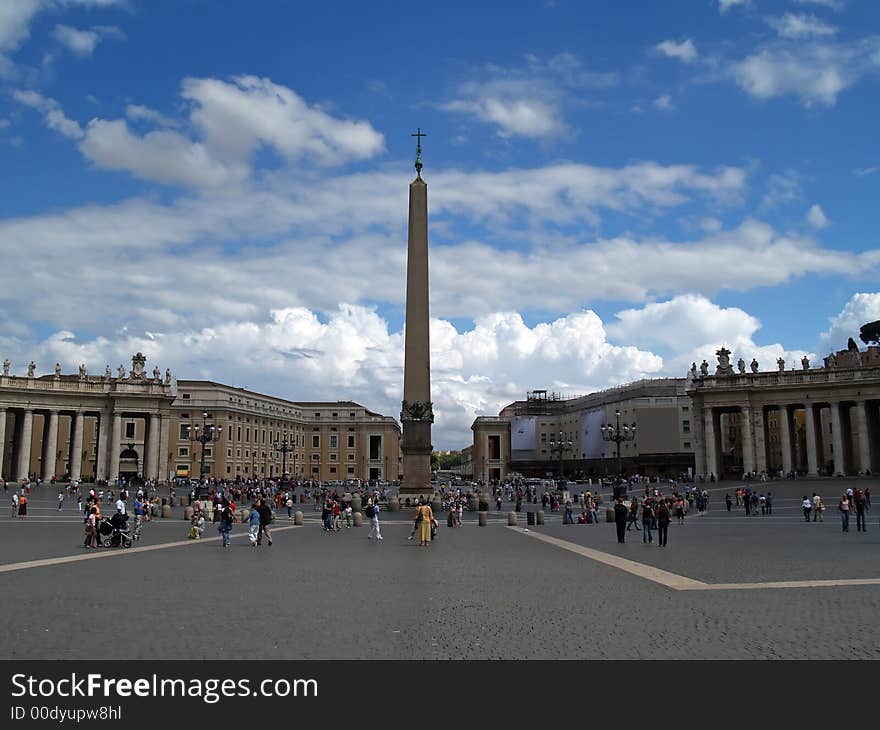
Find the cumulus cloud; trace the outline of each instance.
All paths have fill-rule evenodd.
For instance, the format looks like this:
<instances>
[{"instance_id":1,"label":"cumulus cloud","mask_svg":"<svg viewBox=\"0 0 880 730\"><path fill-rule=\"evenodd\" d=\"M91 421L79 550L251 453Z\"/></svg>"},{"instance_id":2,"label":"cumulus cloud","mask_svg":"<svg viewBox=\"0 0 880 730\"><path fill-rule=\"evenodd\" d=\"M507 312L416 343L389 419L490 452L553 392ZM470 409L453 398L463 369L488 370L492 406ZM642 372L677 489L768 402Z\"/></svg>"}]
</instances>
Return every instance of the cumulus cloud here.
<instances>
[{"instance_id":1,"label":"cumulus cloud","mask_svg":"<svg viewBox=\"0 0 880 730\"><path fill-rule=\"evenodd\" d=\"M782 356L789 364L798 361L805 355L815 360L815 355L799 349L789 350L780 343L762 344L755 343L755 336L762 326L758 319L737 307L722 307L700 295L682 295L666 301L647 304L642 308L623 310L615 315L616 321L608 326L608 334L616 340L630 342L639 347L649 347L665 355L665 371L681 377L694 361L698 364L704 359L710 363L713 372L717 360L715 353L722 345L731 350L733 364L741 357L748 365L754 357L762 369L775 369L776 360Z\"/></svg>"},{"instance_id":2,"label":"cumulus cloud","mask_svg":"<svg viewBox=\"0 0 880 730\"><path fill-rule=\"evenodd\" d=\"M92 119L83 132L78 123L66 117L57 102L32 91L17 92L15 98L20 102L44 112L48 126L73 139L81 139L79 149L87 159L102 169L126 171L142 179L168 184L198 187L213 187L244 181L251 174L251 159L262 146L272 149L291 164L305 159L324 165L335 165L372 156L384 149L384 139L368 122L339 119L306 102L291 89L254 76L239 76L229 81L188 78L183 81L181 94L192 106L189 123L199 134L200 140L182 132L162 129L140 134L129 129L126 120ZM146 107L131 105L125 110L130 119L171 126L162 116Z\"/></svg>"},{"instance_id":3,"label":"cumulus cloud","mask_svg":"<svg viewBox=\"0 0 880 730\"><path fill-rule=\"evenodd\" d=\"M795 4L806 5L821 6L836 11L842 10L845 4L844 0L794 0Z\"/></svg>"},{"instance_id":4,"label":"cumulus cloud","mask_svg":"<svg viewBox=\"0 0 880 730\"><path fill-rule=\"evenodd\" d=\"M619 82L616 74L595 72L584 69L578 57L564 52L545 61L535 56L527 56L525 66L505 69L491 64L475 73L480 78L463 83L456 89L454 98L438 106L445 111L465 115L494 126L501 137L546 138L566 130L565 109L575 91L580 96L586 91L607 88Z\"/></svg>"},{"instance_id":5,"label":"cumulus cloud","mask_svg":"<svg viewBox=\"0 0 880 730\"><path fill-rule=\"evenodd\" d=\"M806 222L812 227L819 230L823 229L829 226L830 222L824 213L822 209L817 203L811 206L806 215Z\"/></svg>"},{"instance_id":6,"label":"cumulus cloud","mask_svg":"<svg viewBox=\"0 0 880 730\"><path fill-rule=\"evenodd\" d=\"M135 122L144 122L161 127L177 127L181 125L179 121L166 116L159 112L144 105L130 104L126 106L125 113L128 119Z\"/></svg>"},{"instance_id":7,"label":"cumulus cloud","mask_svg":"<svg viewBox=\"0 0 880 730\"><path fill-rule=\"evenodd\" d=\"M655 46L656 50L667 57L675 58L685 63L693 63L698 57L698 52L692 39L688 38L681 42L677 42L670 40L666 40L660 43Z\"/></svg>"},{"instance_id":8,"label":"cumulus cloud","mask_svg":"<svg viewBox=\"0 0 880 730\"><path fill-rule=\"evenodd\" d=\"M859 331L861 326L869 322L880 320L880 292L864 292L854 294L846 303L841 311L830 319L829 329L821 333L820 338L828 353L845 348L849 337L853 337L860 346Z\"/></svg>"},{"instance_id":9,"label":"cumulus cloud","mask_svg":"<svg viewBox=\"0 0 880 730\"><path fill-rule=\"evenodd\" d=\"M658 109L662 111L674 111L676 107L670 95L665 94L660 96L659 96L653 100L653 105Z\"/></svg>"},{"instance_id":10,"label":"cumulus cloud","mask_svg":"<svg viewBox=\"0 0 880 730\"><path fill-rule=\"evenodd\" d=\"M782 96L796 96L807 107L815 105L833 106L841 93L866 75L876 73L880 68L880 37L870 37L850 42L825 42L819 41L796 43L782 42L763 47L741 60L730 64L730 73L737 84L750 95L764 99Z\"/></svg>"}]
</instances>

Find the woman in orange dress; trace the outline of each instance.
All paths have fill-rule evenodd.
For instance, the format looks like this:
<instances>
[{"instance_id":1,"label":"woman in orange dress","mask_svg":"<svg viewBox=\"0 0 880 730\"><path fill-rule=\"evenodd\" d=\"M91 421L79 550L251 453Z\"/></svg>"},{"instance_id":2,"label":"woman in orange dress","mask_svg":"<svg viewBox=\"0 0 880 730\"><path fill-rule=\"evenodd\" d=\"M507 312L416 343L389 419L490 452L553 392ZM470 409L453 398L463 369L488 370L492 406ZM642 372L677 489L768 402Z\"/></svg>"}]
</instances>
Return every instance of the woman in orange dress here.
<instances>
[{"instance_id":1,"label":"woman in orange dress","mask_svg":"<svg viewBox=\"0 0 880 730\"><path fill-rule=\"evenodd\" d=\"M420 501L417 514L421 517L419 524L419 528L420 546L428 546L431 539L431 526L434 518L432 510L429 504L428 505L423 497Z\"/></svg>"}]
</instances>

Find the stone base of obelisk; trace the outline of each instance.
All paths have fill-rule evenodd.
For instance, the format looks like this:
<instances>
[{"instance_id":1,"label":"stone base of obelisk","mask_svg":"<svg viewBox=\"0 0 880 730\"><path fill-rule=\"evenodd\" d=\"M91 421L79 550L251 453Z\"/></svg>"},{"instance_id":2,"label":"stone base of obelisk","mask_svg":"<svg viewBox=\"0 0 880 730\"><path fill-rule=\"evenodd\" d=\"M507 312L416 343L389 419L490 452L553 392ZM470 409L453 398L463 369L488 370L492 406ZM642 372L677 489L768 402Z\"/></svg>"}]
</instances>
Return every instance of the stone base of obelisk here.
<instances>
[{"instance_id":1,"label":"stone base of obelisk","mask_svg":"<svg viewBox=\"0 0 880 730\"><path fill-rule=\"evenodd\" d=\"M430 423L404 422L404 436L401 449L403 453L403 477L399 491L402 496L424 496L429 499L435 491L431 479L431 456L433 448L430 443L418 443L425 441L424 437L430 438Z\"/></svg>"}]
</instances>

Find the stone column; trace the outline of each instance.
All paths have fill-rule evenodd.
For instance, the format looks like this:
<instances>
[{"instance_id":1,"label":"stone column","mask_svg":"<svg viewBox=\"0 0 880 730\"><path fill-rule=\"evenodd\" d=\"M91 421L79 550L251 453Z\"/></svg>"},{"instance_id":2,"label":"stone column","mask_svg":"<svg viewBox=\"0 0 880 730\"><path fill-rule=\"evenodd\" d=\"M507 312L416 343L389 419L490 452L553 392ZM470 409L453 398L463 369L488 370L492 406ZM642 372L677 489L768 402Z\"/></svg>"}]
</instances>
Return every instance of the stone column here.
<instances>
[{"instance_id":1,"label":"stone column","mask_svg":"<svg viewBox=\"0 0 880 730\"><path fill-rule=\"evenodd\" d=\"M759 407L758 411L754 419L754 438L755 460L755 469L759 474L768 470L767 469L766 426L765 421L765 415L763 407Z\"/></svg>"},{"instance_id":2,"label":"stone column","mask_svg":"<svg viewBox=\"0 0 880 730\"><path fill-rule=\"evenodd\" d=\"M149 416L146 452L146 461L144 471L145 478L153 480L157 478L159 453L159 444L160 418L158 414L152 414Z\"/></svg>"},{"instance_id":3,"label":"stone column","mask_svg":"<svg viewBox=\"0 0 880 730\"><path fill-rule=\"evenodd\" d=\"M712 407L704 409L705 448L706 458L706 475L715 474L716 479L719 478L717 456L717 450L716 433L714 421L714 411Z\"/></svg>"},{"instance_id":4,"label":"stone column","mask_svg":"<svg viewBox=\"0 0 880 730\"><path fill-rule=\"evenodd\" d=\"M59 413L57 410L50 411L48 419L44 419L44 435L42 459L42 477L43 481L50 481L55 475L57 454Z\"/></svg>"},{"instance_id":5,"label":"stone column","mask_svg":"<svg viewBox=\"0 0 880 730\"><path fill-rule=\"evenodd\" d=\"M693 418L692 422L693 434L693 440L695 463L694 477L697 478L701 475L706 473L706 462L705 439L703 432L703 418ZM701 406L693 405L693 414L702 413Z\"/></svg>"},{"instance_id":6,"label":"stone column","mask_svg":"<svg viewBox=\"0 0 880 730\"><path fill-rule=\"evenodd\" d=\"M808 476L818 476L818 449L816 425L816 412L815 407L811 404L805 404L805 411L806 440L807 460L807 468Z\"/></svg>"},{"instance_id":7,"label":"stone column","mask_svg":"<svg viewBox=\"0 0 880 730\"><path fill-rule=\"evenodd\" d=\"M117 479L119 475L119 467L121 448L120 444L122 428L122 415L114 413L113 418L109 445L110 459L107 478L111 483Z\"/></svg>"},{"instance_id":8,"label":"stone column","mask_svg":"<svg viewBox=\"0 0 880 730\"><path fill-rule=\"evenodd\" d=\"M98 443L96 461L96 472L95 479L104 481L108 479L108 444L110 440L111 433L110 422L110 415L102 411L99 415L98 420Z\"/></svg>"},{"instance_id":9,"label":"stone column","mask_svg":"<svg viewBox=\"0 0 880 730\"><path fill-rule=\"evenodd\" d=\"M859 443L859 469L860 473L865 473L871 469L871 450L868 427L867 408L867 404L865 400L861 400L856 403L856 414Z\"/></svg>"},{"instance_id":10,"label":"stone column","mask_svg":"<svg viewBox=\"0 0 880 730\"><path fill-rule=\"evenodd\" d=\"M77 411L72 418L71 427L72 428L71 437L70 474L71 480L80 480L82 468L82 453L84 422L84 413Z\"/></svg>"},{"instance_id":11,"label":"stone column","mask_svg":"<svg viewBox=\"0 0 880 730\"><path fill-rule=\"evenodd\" d=\"M170 416L162 415L160 423L159 450L158 457L158 477L160 481L164 481L168 479L168 454L170 430L172 422Z\"/></svg>"},{"instance_id":12,"label":"stone column","mask_svg":"<svg viewBox=\"0 0 880 730\"><path fill-rule=\"evenodd\" d=\"M779 410L780 434L782 457L782 468L785 475L792 471L791 423L789 410L787 405L782 405Z\"/></svg>"},{"instance_id":13,"label":"stone column","mask_svg":"<svg viewBox=\"0 0 880 730\"><path fill-rule=\"evenodd\" d=\"M0 408L0 478L2 478L4 462L5 450L6 434L7 412L5 408Z\"/></svg>"},{"instance_id":14,"label":"stone column","mask_svg":"<svg viewBox=\"0 0 880 730\"><path fill-rule=\"evenodd\" d=\"M16 469L15 477L17 481L23 481L28 479L31 449L33 422L33 412L30 408L22 412L22 426L20 434L20 442L18 445L18 458Z\"/></svg>"},{"instance_id":15,"label":"stone column","mask_svg":"<svg viewBox=\"0 0 880 730\"><path fill-rule=\"evenodd\" d=\"M741 406L741 413L742 454L743 458L743 469L746 474L755 471L755 455L751 409L747 406Z\"/></svg>"},{"instance_id":16,"label":"stone column","mask_svg":"<svg viewBox=\"0 0 880 730\"><path fill-rule=\"evenodd\" d=\"M841 403L837 402L830 403L832 434L832 442L834 474L845 474L845 457L843 437L843 428L841 412Z\"/></svg>"}]
</instances>

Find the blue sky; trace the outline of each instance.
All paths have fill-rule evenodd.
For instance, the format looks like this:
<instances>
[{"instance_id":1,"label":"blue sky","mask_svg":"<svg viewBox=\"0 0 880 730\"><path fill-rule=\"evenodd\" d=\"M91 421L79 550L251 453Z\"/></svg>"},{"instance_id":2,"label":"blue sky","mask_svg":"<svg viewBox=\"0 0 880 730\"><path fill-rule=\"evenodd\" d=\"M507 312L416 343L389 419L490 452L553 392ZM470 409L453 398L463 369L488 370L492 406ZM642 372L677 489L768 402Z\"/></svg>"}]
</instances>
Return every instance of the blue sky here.
<instances>
[{"instance_id":1,"label":"blue sky","mask_svg":"<svg viewBox=\"0 0 880 730\"><path fill-rule=\"evenodd\" d=\"M294 398L350 398L395 415L400 401L406 206L417 126L425 130L424 157L431 209L432 343L437 447L464 446L474 415L491 414L532 387L579 393L642 377L677 374L725 344L748 361L820 359L880 312L877 278L880 169L876 119L880 58L880 5L856 0L717 0L404 4L91 0L0 0L0 348L19 371L33 358L41 370L114 367L137 350L183 377L209 377Z\"/></svg>"}]
</instances>

